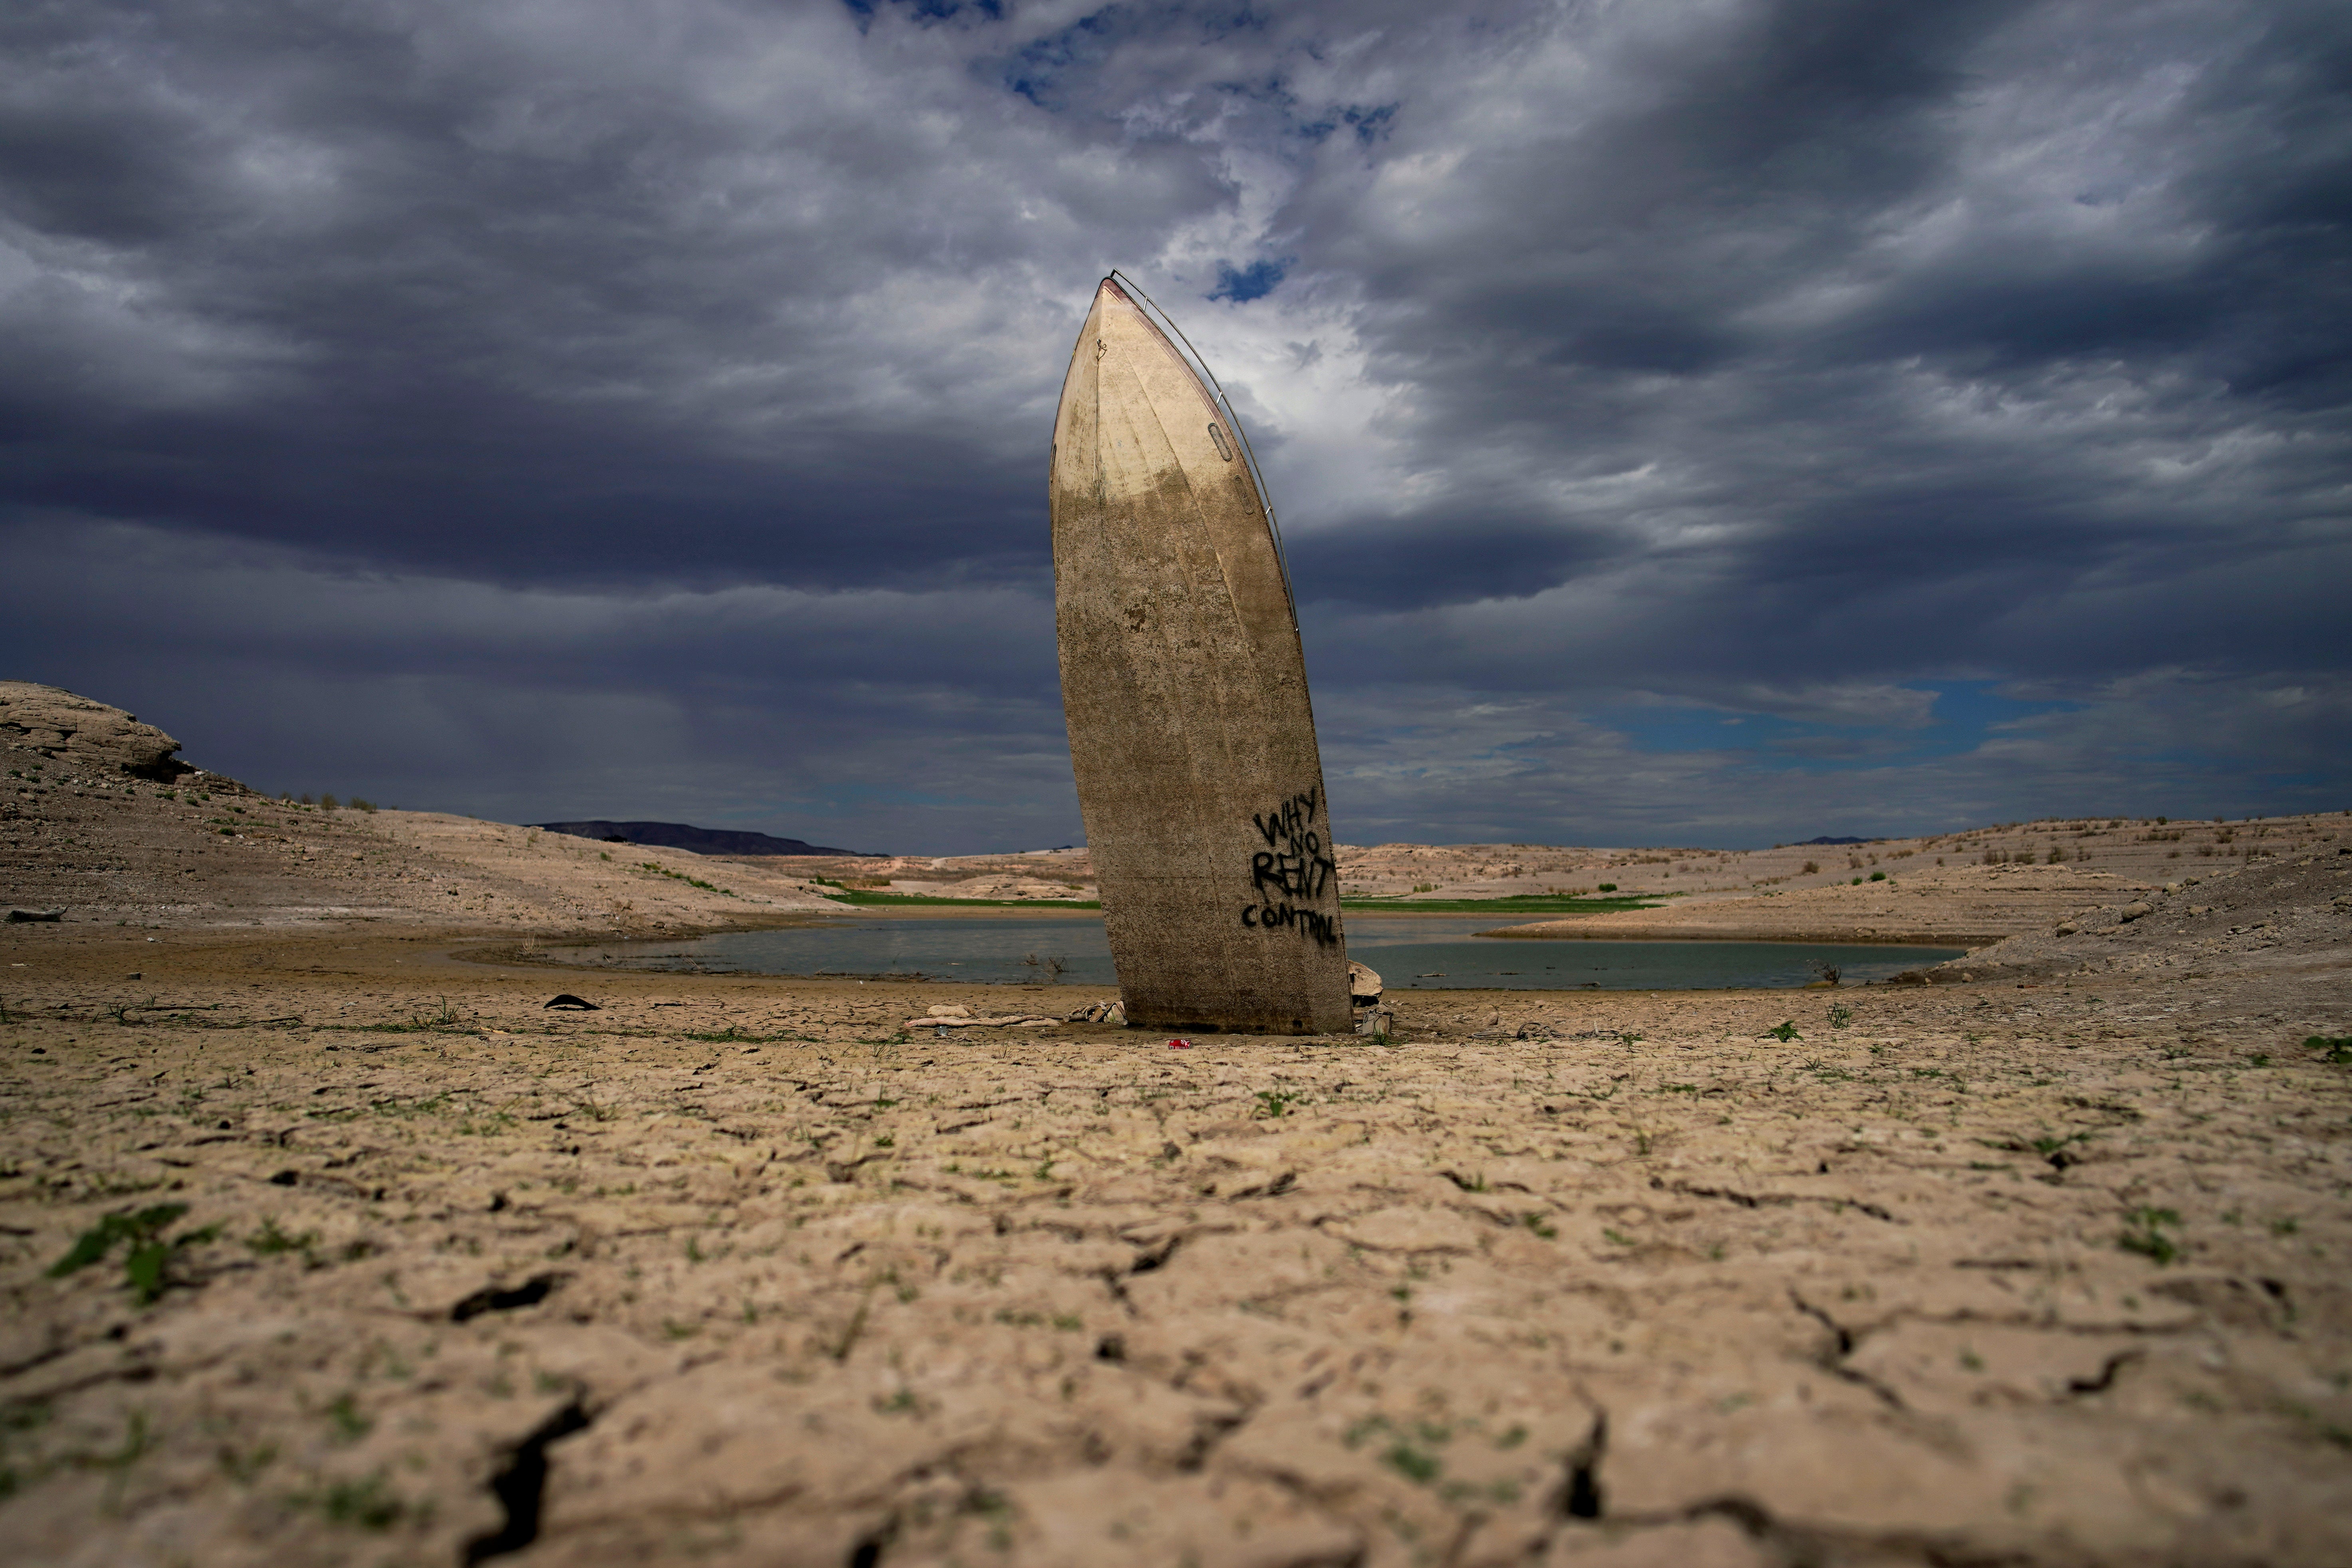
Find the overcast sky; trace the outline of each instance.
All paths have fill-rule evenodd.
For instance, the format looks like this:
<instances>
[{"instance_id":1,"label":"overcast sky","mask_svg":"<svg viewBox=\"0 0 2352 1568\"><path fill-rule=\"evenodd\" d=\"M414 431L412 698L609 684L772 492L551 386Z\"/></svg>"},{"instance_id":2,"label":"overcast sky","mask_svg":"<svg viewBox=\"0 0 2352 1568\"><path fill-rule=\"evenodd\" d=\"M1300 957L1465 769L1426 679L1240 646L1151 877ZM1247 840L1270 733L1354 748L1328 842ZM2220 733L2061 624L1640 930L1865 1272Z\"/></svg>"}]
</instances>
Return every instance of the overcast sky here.
<instances>
[{"instance_id":1,"label":"overcast sky","mask_svg":"<svg viewBox=\"0 0 2352 1568\"><path fill-rule=\"evenodd\" d=\"M1080 837L1056 684L1045 478L1055 397L1095 280L1121 266L1200 342L1247 418L1289 542L1336 826L1342 839L1742 845L2082 812L2202 816L2351 806L2352 5L2223 1L1171 5L408 0L0 7L0 670L128 707L246 782L517 820L649 816L932 854L1059 845Z\"/></svg>"}]
</instances>

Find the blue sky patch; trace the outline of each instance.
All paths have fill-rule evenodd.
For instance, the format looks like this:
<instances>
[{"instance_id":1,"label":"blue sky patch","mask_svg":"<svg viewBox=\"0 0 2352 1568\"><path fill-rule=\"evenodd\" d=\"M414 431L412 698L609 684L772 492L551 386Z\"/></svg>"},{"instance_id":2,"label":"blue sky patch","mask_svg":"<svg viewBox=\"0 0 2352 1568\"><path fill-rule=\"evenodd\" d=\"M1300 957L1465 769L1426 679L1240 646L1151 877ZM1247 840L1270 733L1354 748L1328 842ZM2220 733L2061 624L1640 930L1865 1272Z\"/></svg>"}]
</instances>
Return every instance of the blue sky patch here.
<instances>
[{"instance_id":1,"label":"blue sky patch","mask_svg":"<svg viewBox=\"0 0 2352 1568\"><path fill-rule=\"evenodd\" d=\"M1663 706L1619 707L1595 712L1594 719L1626 735L1644 751L1665 753L1714 752L1749 753L1749 764L1776 770L1835 771L1913 763L1966 753L1984 744L2000 726L2042 713L2071 710L2080 705L2049 700L2029 700L2001 695L1991 680L1913 681L1906 689L1936 693L1931 719L1925 726L1865 723L1839 724L1709 707Z\"/></svg>"},{"instance_id":2,"label":"blue sky patch","mask_svg":"<svg viewBox=\"0 0 2352 1568\"><path fill-rule=\"evenodd\" d=\"M1261 259L1244 268L1236 268L1229 263L1220 263L1218 287L1206 297L1212 300L1230 300L1238 304L1264 297L1279 285L1287 271L1287 263Z\"/></svg>"}]
</instances>

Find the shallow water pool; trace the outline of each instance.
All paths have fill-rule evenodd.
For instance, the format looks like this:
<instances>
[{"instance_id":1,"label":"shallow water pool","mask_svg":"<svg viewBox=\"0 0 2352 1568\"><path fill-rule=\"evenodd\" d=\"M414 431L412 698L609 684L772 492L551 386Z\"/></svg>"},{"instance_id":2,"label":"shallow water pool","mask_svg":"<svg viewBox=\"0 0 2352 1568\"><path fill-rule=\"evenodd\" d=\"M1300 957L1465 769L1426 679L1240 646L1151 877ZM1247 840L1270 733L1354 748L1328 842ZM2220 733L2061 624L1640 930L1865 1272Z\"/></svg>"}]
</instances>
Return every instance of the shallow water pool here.
<instances>
[{"instance_id":1,"label":"shallow water pool","mask_svg":"<svg viewBox=\"0 0 2352 1568\"><path fill-rule=\"evenodd\" d=\"M1349 953L1381 973L1387 989L1702 989L1802 986L1817 977L1821 964L1836 967L1846 984L1861 983L1958 956L1965 949L1896 945L1727 942L1553 941L1480 939L1475 932L1494 928L1493 917L1388 917L1350 913L1346 919ZM989 983L1033 983L1057 977L1064 983L1108 985L1117 982L1099 918L992 919L867 917L813 927L727 933L684 941L610 943L560 951L565 961L658 971L940 979Z\"/></svg>"}]
</instances>

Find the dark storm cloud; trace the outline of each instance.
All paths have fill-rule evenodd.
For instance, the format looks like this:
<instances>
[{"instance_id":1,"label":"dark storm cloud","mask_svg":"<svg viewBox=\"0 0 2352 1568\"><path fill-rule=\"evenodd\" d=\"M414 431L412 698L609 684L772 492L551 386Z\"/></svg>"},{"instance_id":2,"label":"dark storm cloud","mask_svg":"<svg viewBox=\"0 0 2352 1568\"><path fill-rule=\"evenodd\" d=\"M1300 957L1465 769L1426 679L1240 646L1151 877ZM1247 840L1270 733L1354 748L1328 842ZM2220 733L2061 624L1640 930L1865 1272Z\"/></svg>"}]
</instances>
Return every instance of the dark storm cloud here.
<instances>
[{"instance_id":1,"label":"dark storm cloud","mask_svg":"<svg viewBox=\"0 0 2352 1568\"><path fill-rule=\"evenodd\" d=\"M977 104L955 55L904 39L906 58L822 10L780 21L709 7L675 35L628 9L584 8L560 18L509 10L337 11L285 37L264 10L210 27L189 16L87 13L108 51L40 16L0 42L16 61L4 181L24 253L63 277L95 266L108 288L58 283L6 322L26 374L10 379L0 416L41 440L14 499L476 572L838 582L1040 572L1036 531L1034 429L1101 250L1142 248L1139 229L1218 199L1197 163L1140 145L1094 160L1011 105ZM121 368L92 376L67 368L110 328ZM223 384L170 396L174 372ZM1014 163L1027 189L1008 193L996 175Z\"/></svg>"},{"instance_id":2,"label":"dark storm cloud","mask_svg":"<svg viewBox=\"0 0 2352 1568\"><path fill-rule=\"evenodd\" d=\"M113 526L8 540L24 644L68 661L185 742L192 760L274 790L355 792L402 805L456 808L517 821L541 809L584 810L615 792L675 815L782 813L828 826L827 842L908 846L980 833L991 843L1053 843L1075 814L1049 645L1027 635L1034 597L1013 590L811 592L761 584L623 595L571 585L517 587L446 576L341 569L271 545L229 544L160 530ZM173 715L206 713L201 731Z\"/></svg>"},{"instance_id":3,"label":"dark storm cloud","mask_svg":"<svg viewBox=\"0 0 2352 1568\"><path fill-rule=\"evenodd\" d=\"M1458 474L1470 464L1551 519L1556 592L1442 612L1483 549L1467 529L1450 573L1401 573L1397 586L1427 608L1375 625L1322 615L1319 666L1398 684L1441 676L1476 696L1643 689L1736 712L1769 711L1742 689L1989 673L2021 676L2147 710L2162 679L2226 682L2280 725L2266 746L2237 724L2173 735L2192 752L2236 752L2234 787L2255 790L2253 757L2297 755L2315 801L2342 787L2343 710L2343 659L2322 649L2325 589L2352 566L2342 527L2344 324L2342 184L2351 142L2341 13L2246 8L1941 7L1907 13L1824 5L1766 8L1618 46L1590 33L1532 68L1492 68L1479 84L1558 110L1495 138L1485 115L1409 100L1392 172L1297 201L1306 268L1324 244L1349 262L1370 374L1422 408L1399 469ZM1550 761L1514 771L1513 813L1572 821L1607 793ZM2097 786L2140 799L2163 796L2117 766ZM2174 784L2227 798L2226 764ZM1782 748L1825 760L1850 742L1820 736ZM1897 797L1922 807L1928 769L1911 768ZM2005 747L2009 766L2049 766L2048 749ZM2226 172L2260 166L2252 200ZM1540 560L1519 531L1501 554Z\"/></svg>"},{"instance_id":4,"label":"dark storm cloud","mask_svg":"<svg viewBox=\"0 0 2352 1568\"><path fill-rule=\"evenodd\" d=\"M2352 26L2340 5L2022 0L1892 8L1849 0L1639 7L1006 4L137 6L76 1L0 15L0 526L7 669L142 709L231 772L506 816L670 816L940 851L1076 837L1053 672L1042 456L1065 356L1093 280L1113 263L1138 273L1209 353L1250 424L1283 510L1342 832L1351 837L1762 839L2079 809L2210 811L2339 802L2352 719L2335 585L2349 579Z\"/></svg>"},{"instance_id":5,"label":"dark storm cloud","mask_svg":"<svg viewBox=\"0 0 2352 1568\"><path fill-rule=\"evenodd\" d=\"M1439 515L1368 520L1342 532L1325 529L1287 543L1286 554L1294 579L1311 597L1351 605L1395 608L1521 598L1551 586L1607 552L1607 544L1518 507L1517 515L1487 513L1456 497Z\"/></svg>"}]
</instances>

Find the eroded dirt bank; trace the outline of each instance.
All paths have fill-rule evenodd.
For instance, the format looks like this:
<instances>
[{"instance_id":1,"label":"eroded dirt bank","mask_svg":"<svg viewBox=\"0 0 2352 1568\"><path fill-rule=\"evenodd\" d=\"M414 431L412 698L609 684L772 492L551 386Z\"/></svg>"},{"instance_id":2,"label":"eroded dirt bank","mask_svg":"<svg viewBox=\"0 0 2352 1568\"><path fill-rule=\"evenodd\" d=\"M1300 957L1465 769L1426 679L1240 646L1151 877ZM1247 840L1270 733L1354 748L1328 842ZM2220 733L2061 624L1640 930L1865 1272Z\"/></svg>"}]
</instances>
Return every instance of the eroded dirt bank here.
<instances>
[{"instance_id":1,"label":"eroded dirt bank","mask_svg":"<svg viewBox=\"0 0 2352 1568\"><path fill-rule=\"evenodd\" d=\"M448 941L49 931L7 934L0 1047L3 1531L17 1560L53 1563L2337 1563L2352 1560L2351 1068L2299 1042L2352 1032L2341 951L2204 973L1809 993L1402 995L1400 1042L1162 1038L1094 1027L908 1032L930 1005L1061 1012L1108 993L551 972L450 961ZM116 1215L106 1256L59 1279L51 1268ZM556 990L580 990L600 1012L547 1011Z\"/></svg>"}]
</instances>

